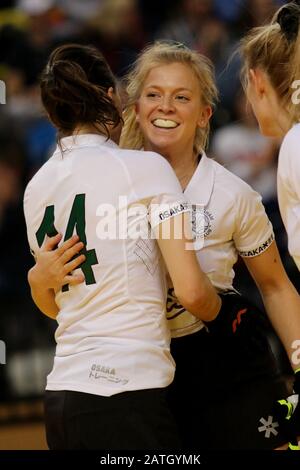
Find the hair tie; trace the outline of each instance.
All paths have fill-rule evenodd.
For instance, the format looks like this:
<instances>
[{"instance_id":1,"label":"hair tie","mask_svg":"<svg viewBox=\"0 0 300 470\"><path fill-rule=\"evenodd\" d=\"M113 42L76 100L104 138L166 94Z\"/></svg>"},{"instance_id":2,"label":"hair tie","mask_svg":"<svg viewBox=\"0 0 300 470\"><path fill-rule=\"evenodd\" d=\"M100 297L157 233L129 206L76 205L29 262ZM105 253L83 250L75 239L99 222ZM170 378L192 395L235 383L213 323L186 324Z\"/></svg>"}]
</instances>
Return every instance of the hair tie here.
<instances>
[{"instance_id":1,"label":"hair tie","mask_svg":"<svg viewBox=\"0 0 300 470\"><path fill-rule=\"evenodd\" d=\"M49 62L46 66L46 67L45 71L47 75L52 75L53 73L53 64L50 65Z\"/></svg>"},{"instance_id":2,"label":"hair tie","mask_svg":"<svg viewBox=\"0 0 300 470\"><path fill-rule=\"evenodd\" d=\"M282 8L279 12L277 18L277 22L278 22L283 33L288 41L291 42L297 38L298 34L299 27L300 9L297 12L295 8L291 8L291 6L296 5L300 6L300 0L294 0L294 1Z\"/></svg>"},{"instance_id":3,"label":"hair tie","mask_svg":"<svg viewBox=\"0 0 300 470\"><path fill-rule=\"evenodd\" d=\"M166 45L173 46L178 49L182 49L187 50L188 48L184 43L171 39L165 39L160 42L164 45Z\"/></svg>"}]
</instances>

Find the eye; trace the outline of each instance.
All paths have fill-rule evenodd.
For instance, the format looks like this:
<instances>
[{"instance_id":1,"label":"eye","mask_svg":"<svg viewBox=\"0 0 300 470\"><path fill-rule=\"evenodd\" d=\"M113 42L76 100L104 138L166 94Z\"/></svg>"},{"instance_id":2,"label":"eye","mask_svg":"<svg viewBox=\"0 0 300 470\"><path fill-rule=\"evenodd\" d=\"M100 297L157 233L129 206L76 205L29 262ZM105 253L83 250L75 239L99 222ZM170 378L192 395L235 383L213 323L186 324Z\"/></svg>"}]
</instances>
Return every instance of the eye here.
<instances>
[{"instance_id":1,"label":"eye","mask_svg":"<svg viewBox=\"0 0 300 470\"><path fill-rule=\"evenodd\" d=\"M157 98L159 97L159 93L157 92L148 92L146 95L147 98Z\"/></svg>"},{"instance_id":2,"label":"eye","mask_svg":"<svg viewBox=\"0 0 300 470\"><path fill-rule=\"evenodd\" d=\"M187 97L188 96L183 95L177 95L176 98L178 101L182 101L187 102L191 100Z\"/></svg>"}]
</instances>

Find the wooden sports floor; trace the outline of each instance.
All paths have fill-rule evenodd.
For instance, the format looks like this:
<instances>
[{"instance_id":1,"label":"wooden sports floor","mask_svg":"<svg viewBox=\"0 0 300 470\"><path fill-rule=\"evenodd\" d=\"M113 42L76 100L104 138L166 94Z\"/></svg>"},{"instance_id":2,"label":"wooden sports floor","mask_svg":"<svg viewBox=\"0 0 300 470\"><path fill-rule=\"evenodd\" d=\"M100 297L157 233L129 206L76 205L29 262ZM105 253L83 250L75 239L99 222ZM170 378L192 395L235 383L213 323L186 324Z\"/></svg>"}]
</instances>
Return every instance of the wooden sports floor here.
<instances>
[{"instance_id":1,"label":"wooden sports floor","mask_svg":"<svg viewBox=\"0 0 300 470\"><path fill-rule=\"evenodd\" d=\"M5 425L0 425L0 450L46 450L47 448L44 425L42 422L34 422L32 423L28 423Z\"/></svg>"}]
</instances>

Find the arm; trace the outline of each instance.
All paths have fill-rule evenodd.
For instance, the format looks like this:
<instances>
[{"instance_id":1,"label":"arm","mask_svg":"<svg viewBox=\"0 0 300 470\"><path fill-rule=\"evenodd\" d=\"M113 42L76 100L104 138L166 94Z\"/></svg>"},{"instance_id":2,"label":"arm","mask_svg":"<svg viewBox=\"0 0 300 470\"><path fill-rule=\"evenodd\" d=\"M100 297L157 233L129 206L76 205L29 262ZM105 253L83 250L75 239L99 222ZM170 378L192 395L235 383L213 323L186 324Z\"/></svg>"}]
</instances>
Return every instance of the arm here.
<instances>
[{"instance_id":1,"label":"arm","mask_svg":"<svg viewBox=\"0 0 300 470\"><path fill-rule=\"evenodd\" d=\"M55 248L61 239L61 235L59 234L54 237L49 238L43 247L36 254L36 264L30 270L28 274L28 280L31 290L31 294L34 301L38 308L46 315L53 319L55 319L59 311L59 309L55 301L55 293L65 284L75 285L84 281L84 276L81 274L70 275L70 273L80 265L85 259L85 255L80 255L73 260L72 259L84 246L82 242L78 242L79 238L77 235L72 237L55 250Z\"/></svg>"},{"instance_id":2,"label":"arm","mask_svg":"<svg viewBox=\"0 0 300 470\"><path fill-rule=\"evenodd\" d=\"M201 269L198 260L194 251L186 248L188 244L191 245L192 237L190 231L190 219L188 214L181 214L160 224L156 230L157 240L160 249L165 262L174 287L175 294L183 306L190 312L202 320L207 321L213 320L219 312L221 305L221 300L208 278ZM178 228L183 235L176 238L176 232ZM166 238L163 235L169 232L170 236Z\"/></svg>"},{"instance_id":3,"label":"arm","mask_svg":"<svg viewBox=\"0 0 300 470\"><path fill-rule=\"evenodd\" d=\"M266 310L270 320L274 328L281 340L287 352L291 362L292 367L296 370L300 365L298 361L293 360L293 353L295 353L295 346L300 339L300 297L287 275L282 264L278 250L275 242L262 254L251 258L244 258L244 261L249 271L256 283L261 293Z\"/></svg>"},{"instance_id":4,"label":"arm","mask_svg":"<svg viewBox=\"0 0 300 470\"><path fill-rule=\"evenodd\" d=\"M41 312L50 318L55 319L59 311L58 307L55 301L55 293L53 289L49 289L45 288L41 285L39 285L38 276L37 272L37 279L35 276L35 265L28 273L28 280L31 290L31 295L34 302Z\"/></svg>"}]
</instances>

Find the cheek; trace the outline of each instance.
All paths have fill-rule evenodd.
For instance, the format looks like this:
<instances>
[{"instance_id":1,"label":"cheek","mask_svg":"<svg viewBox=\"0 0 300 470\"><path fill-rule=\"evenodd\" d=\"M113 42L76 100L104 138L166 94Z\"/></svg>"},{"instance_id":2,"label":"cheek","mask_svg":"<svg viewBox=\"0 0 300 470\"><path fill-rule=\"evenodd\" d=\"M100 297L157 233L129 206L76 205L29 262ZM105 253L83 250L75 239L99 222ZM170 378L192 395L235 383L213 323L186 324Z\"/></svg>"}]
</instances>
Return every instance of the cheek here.
<instances>
[{"instance_id":1,"label":"cheek","mask_svg":"<svg viewBox=\"0 0 300 470\"><path fill-rule=\"evenodd\" d=\"M194 107L186 111L185 116L185 120L188 126L191 131L192 132L196 131L196 130L198 126L203 127L207 124L206 121L205 116L200 112L198 107Z\"/></svg>"},{"instance_id":2,"label":"cheek","mask_svg":"<svg viewBox=\"0 0 300 470\"><path fill-rule=\"evenodd\" d=\"M147 102L141 98L136 107L136 115L139 121L139 122L146 121L151 111L151 108Z\"/></svg>"}]
</instances>

